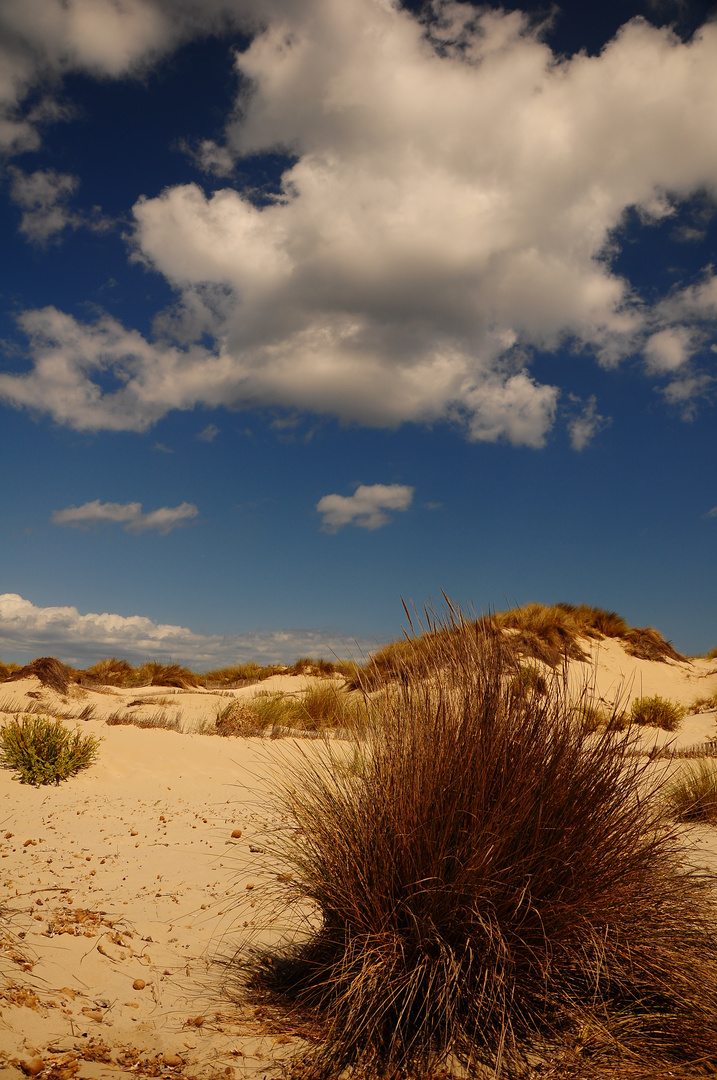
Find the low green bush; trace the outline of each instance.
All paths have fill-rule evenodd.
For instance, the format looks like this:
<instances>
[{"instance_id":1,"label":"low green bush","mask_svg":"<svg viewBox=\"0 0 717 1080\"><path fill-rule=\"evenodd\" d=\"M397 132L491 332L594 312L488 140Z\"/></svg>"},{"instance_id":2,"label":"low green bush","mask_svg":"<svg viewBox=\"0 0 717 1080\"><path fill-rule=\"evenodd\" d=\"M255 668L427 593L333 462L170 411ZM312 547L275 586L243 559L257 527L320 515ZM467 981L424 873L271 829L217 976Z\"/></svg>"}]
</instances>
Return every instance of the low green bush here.
<instances>
[{"instance_id":1,"label":"low green bush","mask_svg":"<svg viewBox=\"0 0 717 1080\"><path fill-rule=\"evenodd\" d=\"M17 716L0 728L0 766L15 770L21 782L36 785L55 783L56 784L92 764L99 750L99 740L93 736L81 736L78 731L71 732L57 719L43 715Z\"/></svg>"},{"instance_id":2,"label":"low green bush","mask_svg":"<svg viewBox=\"0 0 717 1080\"><path fill-rule=\"evenodd\" d=\"M637 725L655 727L668 731L676 731L682 719L686 713L686 709L682 706L663 698L658 695L634 700L632 704L630 716L631 721Z\"/></svg>"}]
</instances>

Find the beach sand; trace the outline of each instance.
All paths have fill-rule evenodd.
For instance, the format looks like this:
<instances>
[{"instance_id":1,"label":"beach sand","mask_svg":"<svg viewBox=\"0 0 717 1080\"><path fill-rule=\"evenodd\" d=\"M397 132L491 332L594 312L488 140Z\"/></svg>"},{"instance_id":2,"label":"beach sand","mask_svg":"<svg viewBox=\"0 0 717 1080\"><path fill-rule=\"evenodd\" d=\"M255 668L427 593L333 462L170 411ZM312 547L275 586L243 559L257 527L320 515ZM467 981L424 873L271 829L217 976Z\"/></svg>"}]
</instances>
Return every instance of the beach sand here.
<instances>
[{"instance_id":1,"label":"beach sand","mask_svg":"<svg viewBox=\"0 0 717 1080\"><path fill-rule=\"evenodd\" d=\"M0 878L3 898L0 929L0 1066L9 1080L29 1074L57 1080L73 1077L182 1076L188 1078L259 1077L275 1073L277 1064L296 1051L306 1033L287 1017L237 997L226 961L240 951L270 945L297 932L299 925L268 914L271 885L283 868L272 857L272 847L287 824L276 804L276 793L288 764L299 754L314 754L316 744L304 739L223 738L196 733L228 700L224 693L149 688L103 692L72 686L61 696L29 677L0 687L1 707L24 710L31 701L50 711L76 716L94 705L89 719L76 721L83 732L103 738L96 764L58 786L22 786L8 770L0 770ZM717 691L717 661L655 663L631 659L616 640L589 644L593 663L572 664L571 679L588 682L606 702L656 694L687 704ZM645 731L644 742L692 746L717 735L715 710L687 716L677 733ZM106 725L105 718L113 713L153 716L160 710L177 718L185 732ZM692 861L717 871L717 829L687 829ZM260 690L299 692L308 682L303 676L278 676L257 686L229 692L245 698Z\"/></svg>"}]
</instances>

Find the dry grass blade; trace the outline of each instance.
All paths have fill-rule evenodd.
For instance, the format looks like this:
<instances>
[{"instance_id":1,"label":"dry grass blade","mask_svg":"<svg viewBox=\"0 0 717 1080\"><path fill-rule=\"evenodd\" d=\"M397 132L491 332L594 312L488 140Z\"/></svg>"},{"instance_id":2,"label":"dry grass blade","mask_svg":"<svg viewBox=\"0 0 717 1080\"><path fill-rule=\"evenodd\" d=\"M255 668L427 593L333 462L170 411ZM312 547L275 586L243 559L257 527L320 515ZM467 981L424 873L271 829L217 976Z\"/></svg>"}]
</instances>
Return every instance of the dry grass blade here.
<instances>
[{"instance_id":1,"label":"dry grass blade","mask_svg":"<svg viewBox=\"0 0 717 1080\"><path fill-rule=\"evenodd\" d=\"M162 709L148 716L133 713L116 711L108 716L105 722L110 726L135 726L141 728L160 728L180 732L184 731L181 719L181 711L177 711L174 715L170 715Z\"/></svg>"},{"instance_id":2,"label":"dry grass blade","mask_svg":"<svg viewBox=\"0 0 717 1080\"><path fill-rule=\"evenodd\" d=\"M694 822L717 822L717 768L712 760L704 759L684 769L680 775L667 786L666 793L668 803L672 811L679 820Z\"/></svg>"},{"instance_id":3,"label":"dry grass blade","mask_svg":"<svg viewBox=\"0 0 717 1080\"><path fill-rule=\"evenodd\" d=\"M306 1077L329 1080L347 1069L352 1076L425 1076L455 1058L469 1074L483 1064L502 1076L521 1075L528 1054L556 1046L554 1061L589 1027L601 1031L600 1054L618 1062L639 1060L656 1075L672 1061L680 1069L699 1056L717 1064L717 944L713 914L703 882L680 865L665 829L664 809L656 794L645 791L650 763L629 754L632 736L604 729L592 735L570 720L571 702L558 675L544 693L524 693L514 660L486 625L467 621L453 610L445 620L431 622L416 648L423 668L418 678L409 640L403 677L371 703L371 722L354 745L351 765L328 748L320 759L310 755L287 782L283 804L293 824L282 851L291 873L286 902L318 909L322 926L305 942L257 971L253 985L307 1011L324 1025L325 1039L308 1050L300 1063Z\"/></svg>"}]
</instances>

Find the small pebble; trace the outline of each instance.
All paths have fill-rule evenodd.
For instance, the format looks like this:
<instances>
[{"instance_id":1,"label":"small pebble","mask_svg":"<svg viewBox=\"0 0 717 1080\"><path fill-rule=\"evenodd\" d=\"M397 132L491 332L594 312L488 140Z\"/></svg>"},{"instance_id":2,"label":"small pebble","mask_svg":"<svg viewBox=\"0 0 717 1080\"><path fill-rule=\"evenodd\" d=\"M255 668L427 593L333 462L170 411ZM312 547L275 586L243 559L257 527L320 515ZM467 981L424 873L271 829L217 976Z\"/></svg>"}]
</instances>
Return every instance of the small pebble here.
<instances>
[{"instance_id":1,"label":"small pebble","mask_svg":"<svg viewBox=\"0 0 717 1080\"><path fill-rule=\"evenodd\" d=\"M243 832L239 829L234 829L231 834L232 839L236 839L241 838Z\"/></svg>"},{"instance_id":2,"label":"small pebble","mask_svg":"<svg viewBox=\"0 0 717 1080\"><path fill-rule=\"evenodd\" d=\"M165 1053L162 1057L162 1063L167 1066L173 1067L180 1066L183 1064L182 1058L175 1054Z\"/></svg>"},{"instance_id":3,"label":"small pebble","mask_svg":"<svg viewBox=\"0 0 717 1080\"><path fill-rule=\"evenodd\" d=\"M43 1071L45 1066L43 1061L41 1058L37 1057L28 1062L22 1064L22 1071L31 1076L37 1076Z\"/></svg>"},{"instance_id":4,"label":"small pebble","mask_svg":"<svg viewBox=\"0 0 717 1080\"><path fill-rule=\"evenodd\" d=\"M134 980L132 987L135 990L143 990L146 986L146 982L140 978Z\"/></svg>"}]
</instances>

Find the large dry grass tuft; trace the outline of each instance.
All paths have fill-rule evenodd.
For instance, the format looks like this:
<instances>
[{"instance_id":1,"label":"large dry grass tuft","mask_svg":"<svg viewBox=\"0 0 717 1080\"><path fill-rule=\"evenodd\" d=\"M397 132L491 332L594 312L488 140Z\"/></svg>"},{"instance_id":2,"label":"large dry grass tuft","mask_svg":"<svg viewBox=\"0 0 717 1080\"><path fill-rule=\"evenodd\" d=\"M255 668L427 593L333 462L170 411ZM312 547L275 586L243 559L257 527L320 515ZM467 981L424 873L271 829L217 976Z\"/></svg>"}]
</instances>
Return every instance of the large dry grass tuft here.
<instances>
[{"instance_id":1,"label":"large dry grass tuft","mask_svg":"<svg viewBox=\"0 0 717 1080\"><path fill-rule=\"evenodd\" d=\"M554 1063L567 1051L590 1067L605 1060L608 1076L615 1064L640 1061L649 1073L700 1058L717 1063L717 945L707 887L680 864L667 834L660 799L646 793L649 763L626 753L631 737L606 730L591 734L572 719L564 682L557 675L544 693L525 693L512 657L490 629L453 613L427 629L435 648L427 661L422 638L415 643L424 677L416 677L412 642L406 642L404 677L373 700L370 725L356 741L352 763L326 748L324 757L308 756L287 780L282 801L292 823L284 845L286 901L305 911L307 902L320 914L321 927L284 955L265 958L254 977L254 989L287 1001L322 1025L324 1038L312 1044L298 1064L304 1077L328 1080L340 1075L422 1077L457 1059L471 1076L484 1064L501 1076L520 1076L530 1051Z\"/></svg>"}]
</instances>

